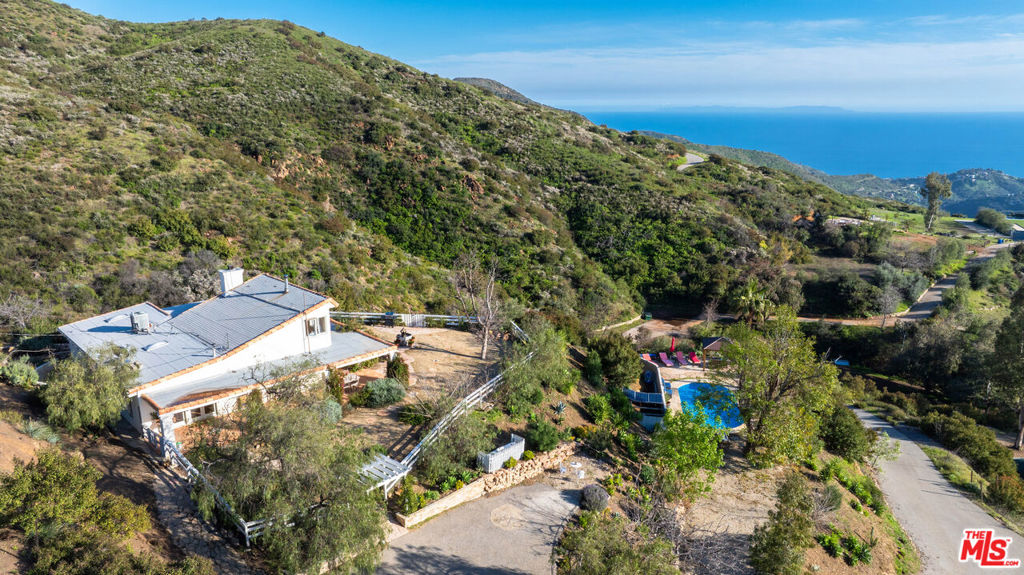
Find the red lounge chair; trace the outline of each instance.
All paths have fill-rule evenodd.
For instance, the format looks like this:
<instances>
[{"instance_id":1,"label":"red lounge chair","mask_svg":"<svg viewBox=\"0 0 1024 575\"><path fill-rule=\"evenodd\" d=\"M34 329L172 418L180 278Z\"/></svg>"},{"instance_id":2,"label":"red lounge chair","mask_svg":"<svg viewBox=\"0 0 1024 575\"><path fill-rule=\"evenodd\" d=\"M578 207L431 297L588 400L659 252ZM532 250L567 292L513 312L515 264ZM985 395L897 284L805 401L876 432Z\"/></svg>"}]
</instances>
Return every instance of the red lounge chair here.
<instances>
[{"instance_id":1,"label":"red lounge chair","mask_svg":"<svg viewBox=\"0 0 1024 575\"><path fill-rule=\"evenodd\" d=\"M699 357L694 353L696 352L691 352L689 355L689 362L694 365L700 365L700 361Z\"/></svg>"},{"instance_id":2,"label":"red lounge chair","mask_svg":"<svg viewBox=\"0 0 1024 575\"><path fill-rule=\"evenodd\" d=\"M653 364L654 360L650 354L640 354L641 358L646 361L652 362Z\"/></svg>"},{"instance_id":3,"label":"red lounge chair","mask_svg":"<svg viewBox=\"0 0 1024 575\"><path fill-rule=\"evenodd\" d=\"M659 352L659 356L663 364L669 367L674 367L675 365L673 361L668 357L667 353L663 352Z\"/></svg>"}]
</instances>

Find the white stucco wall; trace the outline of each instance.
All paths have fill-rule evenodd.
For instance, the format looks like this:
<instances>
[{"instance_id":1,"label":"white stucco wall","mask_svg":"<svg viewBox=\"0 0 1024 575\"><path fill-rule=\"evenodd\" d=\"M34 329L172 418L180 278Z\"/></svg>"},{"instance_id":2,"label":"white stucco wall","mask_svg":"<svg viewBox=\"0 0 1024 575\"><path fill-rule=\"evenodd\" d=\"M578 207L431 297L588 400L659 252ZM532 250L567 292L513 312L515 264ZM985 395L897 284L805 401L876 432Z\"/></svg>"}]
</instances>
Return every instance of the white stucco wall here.
<instances>
[{"instance_id":1,"label":"white stucco wall","mask_svg":"<svg viewBox=\"0 0 1024 575\"><path fill-rule=\"evenodd\" d=\"M245 369L292 356L297 356L329 347L331 343L331 331L313 336L306 336L306 316L292 320L279 330L251 344L234 354L208 365L148 388L143 393L155 392L161 389L201 380ZM319 313L307 317L328 317L328 310Z\"/></svg>"}]
</instances>

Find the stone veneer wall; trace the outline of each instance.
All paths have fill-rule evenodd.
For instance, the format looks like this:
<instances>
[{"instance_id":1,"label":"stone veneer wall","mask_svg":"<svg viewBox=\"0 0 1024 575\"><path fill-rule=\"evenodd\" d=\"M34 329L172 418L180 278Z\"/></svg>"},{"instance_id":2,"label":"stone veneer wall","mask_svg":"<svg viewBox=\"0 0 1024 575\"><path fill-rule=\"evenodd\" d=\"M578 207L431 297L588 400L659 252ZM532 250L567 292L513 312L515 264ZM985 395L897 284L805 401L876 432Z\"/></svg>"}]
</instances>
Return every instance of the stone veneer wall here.
<instances>
[{"instance_id":1,"label":"stone veneer wall","mask_svg":"<svg viewBox=\"0 0 1024 575\"><path fill-rule=\"evenodd\" d=\"M560 445L551 451L539 454L532 460L519 462L514 468L498 470L494 473L484 475L461 489L447 495L409 515L395 514L401 526L408 528L414 526L464 503L474 500L492 492L499 491L540 475L546 470L558 467L564 460L575 452L576 444L571 441Z\"/></svg>"}]
</instances>

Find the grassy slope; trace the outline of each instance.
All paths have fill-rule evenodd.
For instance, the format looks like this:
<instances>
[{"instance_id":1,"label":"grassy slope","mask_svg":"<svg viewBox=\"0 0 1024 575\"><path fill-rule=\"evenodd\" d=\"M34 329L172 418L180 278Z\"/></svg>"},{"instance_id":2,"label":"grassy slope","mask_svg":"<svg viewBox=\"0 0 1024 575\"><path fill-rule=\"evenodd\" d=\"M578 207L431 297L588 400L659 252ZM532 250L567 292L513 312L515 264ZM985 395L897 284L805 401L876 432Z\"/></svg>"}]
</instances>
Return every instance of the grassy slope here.
<instances>
[{"instance_id":1,"label":"grassy slope","mask_svg":"<svg viewBox=\"0 0 1024 575\"><path fill-rule=\"evenodd\" d=\"M600 128L571 113L507 101L284 22L227 20L134 25L97 18L51 2L35 0L6 6L0 17L0 218L0 282L7 288L62 303L57 317L80 315L123 302L110 290L124 261L138 259L143 270L173 267L188 250L209 249L248 268L284 273L332 293L345 307L450 308L444 270L466 251L500 256L506 291L527 305L580 316L589 324L630 314L641 297L685 306L744 281L751 267L769 268L761 241L772 235L794 243L791 215L817 208L835 214L863 212L869 205L779 171L750 168L726 161L702 165L680 173L670 168L675 144Z\"/></svg>"}]
</instances>

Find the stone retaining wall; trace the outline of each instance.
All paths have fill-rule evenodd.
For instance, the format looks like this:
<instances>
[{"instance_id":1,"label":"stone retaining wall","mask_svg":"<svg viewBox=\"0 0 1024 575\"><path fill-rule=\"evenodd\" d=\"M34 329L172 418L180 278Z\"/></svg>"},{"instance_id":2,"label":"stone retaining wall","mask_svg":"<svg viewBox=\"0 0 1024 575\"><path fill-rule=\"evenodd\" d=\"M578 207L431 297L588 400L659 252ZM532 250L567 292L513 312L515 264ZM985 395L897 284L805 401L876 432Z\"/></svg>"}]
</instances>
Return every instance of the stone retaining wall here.
<instances>
[{"instance_id":1,"label":"stone retaining wall","mask_svg":"<svg viewBox=\"0 0 1024 575\"><path fill-rule=\"evenodd\" d=\"M545 470L557 467L568 457L575 452L576 443L570 442L560 445L550 452L538 454L533 460L520 462L512 469L501 469L493 473L484 475L461 489L447 495L409 515L395 514L401 526L408 528L414 526L464 503L474 500L488 494L513 486L542 474Z\"/></svg>"}]
</instances>

